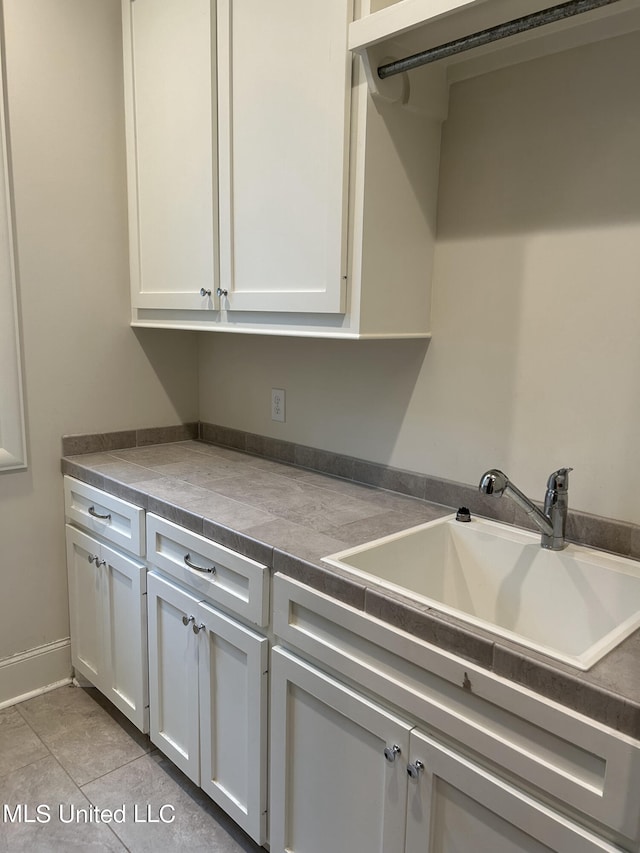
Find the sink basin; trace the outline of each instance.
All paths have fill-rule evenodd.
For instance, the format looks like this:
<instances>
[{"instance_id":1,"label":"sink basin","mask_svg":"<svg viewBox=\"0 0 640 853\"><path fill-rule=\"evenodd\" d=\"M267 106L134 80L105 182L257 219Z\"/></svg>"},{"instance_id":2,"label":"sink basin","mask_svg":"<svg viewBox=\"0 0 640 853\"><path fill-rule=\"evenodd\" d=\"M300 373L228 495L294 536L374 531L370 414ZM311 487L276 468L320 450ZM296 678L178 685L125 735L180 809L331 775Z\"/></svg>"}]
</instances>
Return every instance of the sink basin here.
<instances>
[{"instance_id":1,"label":"sink basin","mask_svg":"<svg viewBox=\"0 0 640 853\"><path fill-rule=\"evenodd\" d=\"M391 591L409 596L414 600L543 653L585 671L640 626L640 562L571 544L559 553L540 548L540 534L481 519L458 523L453 515L326 557L323 562L348 570Z\"/></svg>"}]
</instances>

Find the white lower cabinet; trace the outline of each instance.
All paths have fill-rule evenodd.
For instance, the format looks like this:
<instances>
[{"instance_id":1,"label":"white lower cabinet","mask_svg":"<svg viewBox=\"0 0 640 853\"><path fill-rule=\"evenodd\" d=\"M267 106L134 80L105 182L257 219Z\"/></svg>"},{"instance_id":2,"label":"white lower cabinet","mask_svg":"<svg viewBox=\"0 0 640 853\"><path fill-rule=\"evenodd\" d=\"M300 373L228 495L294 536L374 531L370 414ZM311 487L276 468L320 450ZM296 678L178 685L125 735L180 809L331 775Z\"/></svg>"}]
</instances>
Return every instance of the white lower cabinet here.
<instances>
[{"instance_id":1,"label":"white lower cabinet","mask_svg":"<svg viewBox=\"0 0 640 853\"><path fill-rule=\"evenodd\" d=\"M600 838L405 720L283 648L275 647L272 656L270 815L272 853L325 853L329 850L353 853L564 853L591 853L621 850Z\"/></svg>"},{"instance_id":2,"label":"white lower cabinet","mask_svg":"<svg viewBox=\"0 0 640 853\"><path fill-rule=\"evenodd\" d=\"M96 538L67 524L66 530L70 610L72 661L75 670L91 682L142 731L148 731L148 696L146 618L146 565L101 542Z\"/></svg>"},{"instance_id":3,"label":"white lower cabinet","mask_svg":"<svg viewBox=\"0 0 640 853\"><path fill-rule=\"evenodd\" d=\"M147 585L148 601L150 717L150 738L178 767L216 802L260 845L266 841L267 704L268 640L212 606L195 595L154 572L149 572Z\"/></svg>"},{"instance_id":4,"label":"white lower cabinet","mask_svg":"<svg viewBox=\"0 0 640 853\"><path fill-rule=\"evenodd\" d=\"M270 814L272 853L318 853L327 850L375 853L592 853L599 851L640 853L640 817L637 794L640 777L640 745L638 741L595 722L484 669L277 572L273 580L273 630L277 643L272 653Z\"/></svg>"},{"instance_id":5,"label":"white lower cabinet","mask_svg":"<svg viewBox=\"0 0 640 853\"><path fill-rule=\"evenodd\" d=\"M83 483L66 478L65 501L73 668L99 689L260 845L269 843L271 853L549 853L640 852L640 820L636 793L640 784L640 743L586 718L279 573L271 581L268 568L206 538ZM275 635L279 644L273 647L269 674L269 644ZM267 781L269 785L269 829L267 833Z\"/></svg>"}]
</instances>

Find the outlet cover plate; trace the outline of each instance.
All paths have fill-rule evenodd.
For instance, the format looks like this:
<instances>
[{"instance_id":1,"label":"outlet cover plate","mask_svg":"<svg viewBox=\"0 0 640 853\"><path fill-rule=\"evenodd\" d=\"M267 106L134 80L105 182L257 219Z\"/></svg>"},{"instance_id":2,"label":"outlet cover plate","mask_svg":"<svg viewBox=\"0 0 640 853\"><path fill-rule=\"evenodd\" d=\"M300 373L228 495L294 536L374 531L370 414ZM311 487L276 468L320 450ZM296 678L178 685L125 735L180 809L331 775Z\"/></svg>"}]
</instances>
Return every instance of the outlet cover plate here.
<instances>
[{"instance_id":1,"label":"outlet cover plate","mask_svg":"<svg viewBox=\"0 0 640 853\"><path fill-rule=\"evenodd\" d=\"M285 422L285 403L286 393L284 389L279 389L273 388L271 395L271 419L274 421Z\"/></svg>"}]
</instances>

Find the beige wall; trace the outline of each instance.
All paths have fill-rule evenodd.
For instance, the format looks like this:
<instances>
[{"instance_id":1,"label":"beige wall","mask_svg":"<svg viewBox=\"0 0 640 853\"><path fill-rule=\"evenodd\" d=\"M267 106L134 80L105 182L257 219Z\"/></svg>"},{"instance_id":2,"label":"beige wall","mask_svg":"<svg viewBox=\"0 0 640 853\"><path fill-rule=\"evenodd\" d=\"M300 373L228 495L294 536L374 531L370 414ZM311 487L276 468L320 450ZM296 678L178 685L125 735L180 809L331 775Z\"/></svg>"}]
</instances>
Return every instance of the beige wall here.
<instances>
[{"instance_id":1,"label":"beige wall","mask_svg":"<svg viewBox=\"0 0 640 853\"><path fill-rule=\"evenodd\" d=\"M172 424L197 418L197 354L193 335L150 331L134 333L129 326L124 126L121 61L120 0L4 0L8 100L12 143L30 465L27 471L0 474L0 660L69 636L59 441L63 434Z\"/></svg>"},{"instance_id":2,"label":"beige wall","mask_svg":"<svg viewBox=\"0 0 640 853\"><path fill-rule=\"evenodd\" d=\"M640 522L640 447L636 439L640 417L640 288L637 281L640 268L640 113L636 88L640 73L640 43L637 34L487 75L452 86L449 118L444 127L431 342L333 342L223 335L200 336L200 418L473 484L487 467L502 466L522 489L541 500L547 475L557 466L572 465L571 503L575 508L635 522ZM270 420L270 387L287 389L287 423L278 425Z\"/></svg>"}]
</instances>

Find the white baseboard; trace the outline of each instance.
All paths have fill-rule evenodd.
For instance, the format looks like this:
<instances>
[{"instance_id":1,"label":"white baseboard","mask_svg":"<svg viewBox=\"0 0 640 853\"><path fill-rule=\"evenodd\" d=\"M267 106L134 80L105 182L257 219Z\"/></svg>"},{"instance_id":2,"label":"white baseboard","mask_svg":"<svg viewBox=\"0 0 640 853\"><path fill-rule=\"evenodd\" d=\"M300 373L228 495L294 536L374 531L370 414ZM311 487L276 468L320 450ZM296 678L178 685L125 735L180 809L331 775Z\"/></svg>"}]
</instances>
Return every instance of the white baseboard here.
<instances>
[{"instance_id":1,"label":"white baseboard","mask_svg":"<svg viewBox=\"0 0 640 853\"><path fill-rule=\"evenodd\" d=\"M0 660L0 709L17 703L55 688L71 682L72 668L70 638L65 638L10 657Z\"/></svg>"}]
</instances>

